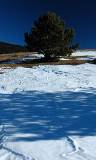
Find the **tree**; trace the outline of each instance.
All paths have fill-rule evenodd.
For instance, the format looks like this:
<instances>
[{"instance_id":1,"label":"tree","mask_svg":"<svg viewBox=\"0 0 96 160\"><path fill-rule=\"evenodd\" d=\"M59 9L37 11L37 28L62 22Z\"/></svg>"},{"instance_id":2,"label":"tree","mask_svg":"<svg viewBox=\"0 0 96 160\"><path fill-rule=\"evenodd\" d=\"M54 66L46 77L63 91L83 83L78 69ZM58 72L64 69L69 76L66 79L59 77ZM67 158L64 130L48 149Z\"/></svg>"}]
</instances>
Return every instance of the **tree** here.
<instances>
[{"instance_id":1,"label":"tree","mask_svg":"<svg viewBox=\"0 0 96 160\"><path fill-rule=\"evenodd\" d=\"M65 56L69 56L76 47L74 47L78 45L74 45L73 47L73 39L75 34L74 29L66 27L63 20L58 16L54 13L53 12L49 12L45 14L44 15L39 17L37 21L35 21L30 33L25 33L25 41L27 45L27 48L31 51L35 49L39 53L43 53L46 59L48 59L56 57Z\"/></svg>"}]
</instances>

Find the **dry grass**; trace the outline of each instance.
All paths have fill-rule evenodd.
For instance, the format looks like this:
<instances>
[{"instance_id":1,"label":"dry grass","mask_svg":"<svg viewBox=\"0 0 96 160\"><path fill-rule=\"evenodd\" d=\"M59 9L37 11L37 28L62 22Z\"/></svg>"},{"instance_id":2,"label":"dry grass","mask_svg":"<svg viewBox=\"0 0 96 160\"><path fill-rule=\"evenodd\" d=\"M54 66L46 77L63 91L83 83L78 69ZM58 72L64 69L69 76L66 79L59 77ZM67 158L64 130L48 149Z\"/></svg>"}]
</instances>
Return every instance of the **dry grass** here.
<instances>
[{"instance_id":1,"label":"dry grass","mask_svg":"<svg viewBox=\"0 0 96 160\"><path fill-rule=\"evenodd\" d=\"M1 67L6 68L12 68L21 67L32 68L33 66L46 65L78 65L86 63L86 61L84 60L77 60L73 59L75 60L71 59L69 60L64 60L56 62L43 62L37 63L31 64L33 63L29 63L23 64L25 63L21 64L0 64L0 69Z\"/></svg>"},{"instance_id":2,"label":"dry grass","mask_svg":"<svg viewBox=\"0 0 96 160\"><path fill-rule=\"evenodd\" d=\"M72 59L68 59L70 60L66 60L60 61L60 64L69 65L77 65L84 64L88 62L87 60L82 60Z\"/></svg>"},{"instance_id":3,"label":"dry grass","mask_svg":"<svg viewBox=\"0 0 96 160\"><path fill-rule=\"evenodd\" d=\"M71 58L71 59L84 58L88 58L88 56L70 56L69 59Z\"/></svg>"},{"instance_id":4,"label":"dry grass","mask_svg":"<svg viewBox=\"0 0 96 160\"><path fill-rule=\"evenodd\" d=\"M24 57L30 55L28 54L33 54L35 53L24 52L20 52L18 53L4 54L0 54L0 62L3 62L3 64L0 64L0 69L1 67L6 68L15 68L20 66L24 67L28 67L30 68L34 66L43 65L76 65L83 64L89 61L85 60L81 60L75 59L78 57L73 58L75 57L71 57L66 60L61 60L53 62L49 61L51 62L47 62L43 60L45 59L37 60L30 60L29 62L29 60L22 64L23 63L19 64L7 64L8 61L17 60Z\"/></svg>"},{"instance_id":5,"label":"dry grass","mask_svg":"<svg viewBox=\"0 0 96 160\"><path fill-rule=\"evenodd\" d=\"M25 57L23 56L28 56L30 54L27 52L18 52L18 53L4 54L0 54L0 62L4 61L8 62L7 61L15 60L21 58Z\"/></svg>"}]
</instances>

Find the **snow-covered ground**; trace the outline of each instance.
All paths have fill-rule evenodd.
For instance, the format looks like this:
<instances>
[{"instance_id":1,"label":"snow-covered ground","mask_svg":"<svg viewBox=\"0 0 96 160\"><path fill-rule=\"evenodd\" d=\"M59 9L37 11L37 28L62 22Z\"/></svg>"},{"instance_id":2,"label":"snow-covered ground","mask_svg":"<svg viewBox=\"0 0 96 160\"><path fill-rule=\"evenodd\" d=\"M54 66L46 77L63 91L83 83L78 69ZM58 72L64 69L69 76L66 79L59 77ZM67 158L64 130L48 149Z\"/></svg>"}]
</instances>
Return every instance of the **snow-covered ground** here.
<instances>
[{"instance_id":1,"label":"snow-covered ground","mask_svg":"<svg viewBox=\"0 0 96 160\"><path fill-rule=\"evenodd\" d=\"M91 60L95 58L96 58L96 51L90 51L92 50L86 51L88 50L82 51L84 50L80 51L77 51L73 53L72 52L72 56L77 57L77 59L83 60L82 59L88 60ZM78 56L81 56L81 58L80 57L78 58Z\"/></svg>"},{"instance_id":2,"label":"snow-covered ground","mask_svg":"<svg viewBox=\"0 0 96 160\"><path fill-rule=\"evenodd\" d=\"M0 93L10 93L8 94L14 93L26 91L31 91L50 92L77 91L83 89L94 88L96 85L96 77L95 79L96 73L96 66L91 64L84 64L82 65L73 66L69 65L58 65L56 66L52 65L48 65L36 67L31 68L33 69L27 68L19 67L15 69L9 69L3 71L3 68L2 71L6 73L0 75Z\"/></svg>"},{"instance_id":3,"label":"snow-covered ground","mask_svg":"<svg viewBox=\"0 0 96 160\"><path fill-rule=\"evenodd\" d=\"M5 72L2 74L0 74L0 135L0 160L96 160L96 65L90 64L82 64L84 65L73 66L69 65L47 66L40 66L31 68L27 68L19 67L15 69L0 69L0 72Z\"/></svg>"}]
</instances>

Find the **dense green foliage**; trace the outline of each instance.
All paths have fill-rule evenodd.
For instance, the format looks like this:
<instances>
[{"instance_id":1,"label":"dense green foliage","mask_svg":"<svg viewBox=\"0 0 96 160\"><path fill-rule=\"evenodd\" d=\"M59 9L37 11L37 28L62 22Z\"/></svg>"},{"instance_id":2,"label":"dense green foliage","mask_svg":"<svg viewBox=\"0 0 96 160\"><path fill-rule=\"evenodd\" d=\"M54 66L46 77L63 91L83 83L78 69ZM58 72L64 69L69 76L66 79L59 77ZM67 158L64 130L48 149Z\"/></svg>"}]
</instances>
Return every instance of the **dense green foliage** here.
<instances>
[{"instance_id":1,"label":"dense green foliage","mask_svg":"<svg viewBox=\"0 0 96 160\"><path fill-rule=\"evenodd\" d=\"M39 52L37 53L43 53L47 60L48 59L52 57L69 56L72 52L77 46L78 45L74 45L73 47L74 30L71 28L66 28L66 27L63 20L58 16L54 13L52 12L48 12L48 13L43 15L42 17L41 15L37 21L35 21L30 33L25 33L25 41L27 45L27 47L30 51L34 50Z\"/></svg>"}]
</instances>

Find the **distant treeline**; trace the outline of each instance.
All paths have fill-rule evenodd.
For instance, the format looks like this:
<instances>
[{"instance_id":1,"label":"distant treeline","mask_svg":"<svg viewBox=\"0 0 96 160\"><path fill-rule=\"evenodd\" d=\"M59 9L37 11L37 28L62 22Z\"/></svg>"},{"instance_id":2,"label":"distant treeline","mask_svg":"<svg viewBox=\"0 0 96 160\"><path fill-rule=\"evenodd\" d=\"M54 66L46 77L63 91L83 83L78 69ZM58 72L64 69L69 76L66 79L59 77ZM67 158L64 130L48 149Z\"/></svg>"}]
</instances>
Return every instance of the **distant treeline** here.
<instances>
[{"instance_id":1,"label":"distant treeline","mask_svg":"<svg viewBox=\"0 0 96 160\"><path fill-rule=\"evenodd\" d=\"M0 42L0 54L6 54L10 53L21 52L25 51L25 47L19 45L11 44L3 42Z\"/></svg>"}]
</instances>

